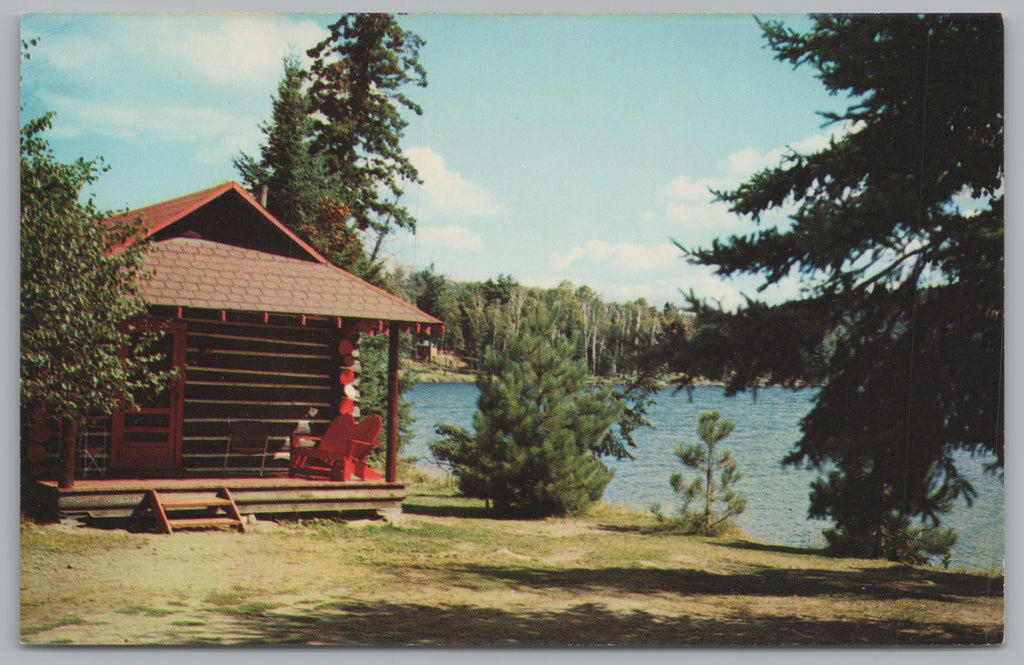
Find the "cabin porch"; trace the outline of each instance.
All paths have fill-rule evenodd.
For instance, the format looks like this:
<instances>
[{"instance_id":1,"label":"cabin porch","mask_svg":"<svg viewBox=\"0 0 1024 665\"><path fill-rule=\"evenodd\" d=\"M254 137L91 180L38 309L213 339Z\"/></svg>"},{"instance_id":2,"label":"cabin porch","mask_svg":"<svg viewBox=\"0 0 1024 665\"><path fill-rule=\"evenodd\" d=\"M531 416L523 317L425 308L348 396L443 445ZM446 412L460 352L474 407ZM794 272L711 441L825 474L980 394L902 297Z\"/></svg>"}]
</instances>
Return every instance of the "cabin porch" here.
<instances>
[{"instance_id":1,"label":"cabin porch","mask_svg":"<svg viewBox=\"0 0 1024 665\"><path fill-rule=\"evenodd\" d=\"M212 494L227 488L242 515L300 515L317 513L374 510L382 514L394 516L399 513L406 494L405 484L397 482L349 480L345 481L317 478L291 477L284 475L269 475L262 477L155 478L137 479L122 478L78 479L71 488L60 488L56 480L32 480L30 501L38 509L59 517L125 518L145 512L147 496L153 490L165 497Z\"/></svg>"}]
</instances>

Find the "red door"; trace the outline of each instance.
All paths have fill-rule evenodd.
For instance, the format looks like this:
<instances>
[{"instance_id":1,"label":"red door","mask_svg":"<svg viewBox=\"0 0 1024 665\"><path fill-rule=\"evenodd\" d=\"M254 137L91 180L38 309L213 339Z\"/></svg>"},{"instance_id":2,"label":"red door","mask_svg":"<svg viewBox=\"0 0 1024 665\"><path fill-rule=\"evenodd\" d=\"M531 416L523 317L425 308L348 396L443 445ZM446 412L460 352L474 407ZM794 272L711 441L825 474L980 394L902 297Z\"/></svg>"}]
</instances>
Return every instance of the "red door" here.
<instances>
[{"instance_id":1,"label":"red door","mask_svg":"<svg viewBox=\"0 0 1024 665\"><path fill-rule=\"evenodd\" d=\"M154 369L166 370L179 367L179 374L155 394L137 395L136 400L140 408L131 412L119 411L112 415L110 470L115 473L145 475L151 472L168 473L181 468L181 444L183 401L185 348L185 325L180 322L145 322L144 326L151 330L159 330L165 333L154 346L159 360L154 363Z\"/></svg>"}]
</instances>

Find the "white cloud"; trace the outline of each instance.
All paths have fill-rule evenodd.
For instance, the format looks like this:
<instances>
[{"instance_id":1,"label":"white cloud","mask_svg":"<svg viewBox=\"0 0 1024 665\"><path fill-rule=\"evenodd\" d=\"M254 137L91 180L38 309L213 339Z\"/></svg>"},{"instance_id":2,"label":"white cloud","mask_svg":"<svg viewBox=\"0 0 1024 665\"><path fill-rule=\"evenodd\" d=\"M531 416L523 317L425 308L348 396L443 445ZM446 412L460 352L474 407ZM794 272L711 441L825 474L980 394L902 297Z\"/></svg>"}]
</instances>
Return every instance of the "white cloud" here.
<instances>
[{"instance_id":1,"label":"white cloud","mask_svg":"<svg viewBox=\"0 0 1024 665\"><path fill-rule=\"evenodd\" d=\"M714 231L715 234L734 231L742 225L742 220L728 210L727 204L715 202L711 189L727 189L732 183L724 179L706 177L695 180L684 174L676 177L658 191L658 197L664 204L664 215L668 220L682 224L689 235L702 231Z\"/></svg>"},{"instance_id":2,"label":"white cloud","mask_svg":"<svg viewBox=\"0 0 1024 665\"><path fill-rule=\"evenodd\" d=\"M282 75L282 57L291 54L302 54L327 36L326 30L311 21L304 21L299 23L268 21L266 16L232 16L221 21L197 19L193 22L177 17L165 17L162 29L168 37L154 44L158 56L172 62L180 62L194 73L218 84L235 84L239 78L256 79L276 83Z\"/></svg>"},{"instance_id":3,"label":"white cloud","mask_svg":"<svg viewBox=\"0 0 1024 665\"><path fill-rule=\"evenodd\" d=\"M574 264L582 263L631 271L654 271L664 269L680 262L681 252L674 244L666 243L653 246L646 246L628 242L611 243L597 239L589 241L582 246L574 247L563 253L553 251L548 262L554 267L560 269L568 269Z\"/></svg>"},{"instance_id":4,"label":"white cloud","mask_svg":"<svg viewBox=\"0 0 1024 665\"><path fill-rule=\"evenodd\" d=\"M720 189L725 183L719 179L705 177L695 180L684 174L676 177L658 191L659 200L679 202L680 201L705 203L711 201L713 197L709 190Z\"/></svg>"},{"instance_id":5,"label":"white cloud","mask_svg":"<svg viewBox=\"0 0 1024 665\"><path fill-rule=\"evenodd\" d=\"M692 289L698 296L718 301L726 308L735 308L745 301L738 286L714 275L709 267L694 265L678 260L671 266L639 273L629 270L609 270L598 266L579 264L571 271L562 271L533 276L520 280L524 285L551 288L566 279L577 285L588 284L607 301L625 302L643 298L650 304L657 306L670 302L680 305L685 304L685 294Z\"/></svg>"},{"instance_id":6,"label":"white cloud","mask_svg":"<svg viewBox=\"0 0 1024 665\"><path fill-rule=\"evenodd\" d=\"M151 80L173 85L167 77L184 75L237 89L241 87L257 90L269 97L282 73L282 58L286 55L300 55L327 36L327 30L310 20L294 21L267 15L157 14L123 14L99 20L90 25L92 18L81 18L85 25L67 35L58 32L44 36L47 57L52 65L65 72L116 86L118 78L135 74L152 75Z\"/></svg>"},{"instance_id":7,"label":"white cloud","mask_svg":"<svg viewBox=\"0 0 1024 665\"><path fill-rule=\"evenodd\" d=\"M763 169L777 167L781 164L784 156L792 152L807 155L819 152L827 148L830 140L848 133L852 133L860 130L861 126L848 123L843 123L832 126L825 134L814 134L786 146L778 147L763 153L752 147L747 147L729 155L720 166L726 169L729 173L728 179L737 184L741 180L746 178Z\"/></svg>"},{"instance_id":8,"label":"white cloud","mask_svg":"<svg viewBox=\"0 0 1024 665\"><path fill-rule=\"evenodd\" d=\"M709 230L718 233L731 233L739 230L746 224L739 216L729 211L724 203L709 203L702 205L692 205L671 203L666 205L665 214L669 220L682 223L691 233L697 230Z\"/></svg>"},{"instance_id":9,"label":"white cloud","mask_svg":"<svg viewBox=\"0 0 1024 665\"><path fill-rule=\"evenodd\" d=\"M327 35L326 30L309 19L294 20L283 15L123 14L107 16L68 15L66 26L57 20L26 20L27 28L39 32L43 38L32 62L37 72L48 70L52 73L32 80L50 80L48 88L30 88L34 106L57 111L53 137L74 138L92 135L153 143L176 143L196 146L192 153L197 162L212 165L223 164L240 151L252 152L264 138L257 126L270 115L270 100L281 77L283 56L303 53Z\"/></svg>"},{"instance_id":10,"label":"white cloud","mask_svg":"<svg viewBox=\"0 0 1024 665\"><path fill-rule=\"evenodd\" d=\"M229 158L240 150L257 144L262 137L257 126L247 118L226 110L208 107L196 107L180 104L169 104L156 108L140 103L129 104L78 99L46 93L42 95L48 107L58 111L54 122L57 135L73 137L88 133L110 136L131 141L182 143L196 143L196 158L205 163L217 163Z\"/></svg>"},{"instance_id":11,"label":"white cloud","mask_svg":"<svg viewBox=\"0 0 1024 665\"><path fill-rule=\"evenodd\" d=\"M467 179L460 173L448 170L443 157L427 147L414 147L406 150L406 154L418 171L423 183L419 189L421 198L417 203L421 207L420 214L454 217L477 216L490 216L503 213L503 209L489 192L478 184Z\"/></svg>"},{"instance_id":12,"label":"white cloud","mask_svg":"<svg viewBox=\"0 0 1024 665\"><path fill-rule=\"evenodd\" d=\"M550 264L554 267L560 269L568 268L574 262L583 258L586 254L586 250L581 247L575 247L564 253L556 251L552 252L550 259Z\"/></svg>"},{"instance_id":13,"label":"white cloud","mask_svg":"<svg viewBox=\"0 0 1024 665\"><path fill-rule=\"evenodd\" d=\"M746 178L763 169L780 166L785 155L793 151L803 154L810 154L826 149L831 139L860 128L845 124L832 128L828 133L812 135L786 146L762 152L750 146L730 154L719 164L720 176L693 178L687 174L680 174L658 190L657 197L664 206L664 216L670 221L680 223L688 234L702 242L706 233L714 235L729 234L742 230L747 222L739 216L729 211L727 203L715 201L711 190L726 191L737 188ZM787 206L778 211L785 216L791 209Z\"/></svg>"},{"instance_id":14,"label":"white cloud","mask_svg":"<svg viewBox=\"0 0 1024 665\"><path fill-rule=\"evenodd\" d=\"M519 283L526 287L547 289L554 288L565 279L563 276L548 274L539 276L529 276L519 279Z\"/></svg>"},{"instance_id":15,"label":"white cloud","mask_svg":"<svg viewBox=\"0 0 1024 665\"><path fill-rule=\"evenodd\" d=\"M456 225L446 226L421 226L417 229L416 240L423 245L429 247L444 247L469 251L475 251L483 248L483 241L479 234L462 226Z\"/></svg>"}]
</instances>

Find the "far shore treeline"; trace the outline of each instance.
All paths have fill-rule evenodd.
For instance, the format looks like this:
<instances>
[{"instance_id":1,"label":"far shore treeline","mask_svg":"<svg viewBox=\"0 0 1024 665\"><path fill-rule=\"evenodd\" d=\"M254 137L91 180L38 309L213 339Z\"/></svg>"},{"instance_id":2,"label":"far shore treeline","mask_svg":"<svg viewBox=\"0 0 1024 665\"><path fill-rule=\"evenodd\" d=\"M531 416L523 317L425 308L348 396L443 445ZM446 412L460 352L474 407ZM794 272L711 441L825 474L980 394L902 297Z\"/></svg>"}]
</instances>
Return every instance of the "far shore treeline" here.
<instances>
[{"instance_id":1,"label":"far shore treeline","mask_svg":"<svg viewBox=\"0 0 1024 665\"><path fill-rule=\"evenodd\" d=\"M386 276L388 286L398 295L445 322L445 329L431 338L437 350L455 356L473 370L489 345L502 352L522 330L524 314L533 304L540 303L554 314L557 333L574 341L575 357L585 361L590 376L608 378L629 377L641 372L652 348L666 331L674 331L692 324L693 316L670 303L658 307L641 298L622 303L606 301L588 285L577 286L567 281L548 289L524 286L508 275L501 275L478 283L453 280L438 272L433 265L410 274L400 269Z\"/></svg>"}]
</instances>

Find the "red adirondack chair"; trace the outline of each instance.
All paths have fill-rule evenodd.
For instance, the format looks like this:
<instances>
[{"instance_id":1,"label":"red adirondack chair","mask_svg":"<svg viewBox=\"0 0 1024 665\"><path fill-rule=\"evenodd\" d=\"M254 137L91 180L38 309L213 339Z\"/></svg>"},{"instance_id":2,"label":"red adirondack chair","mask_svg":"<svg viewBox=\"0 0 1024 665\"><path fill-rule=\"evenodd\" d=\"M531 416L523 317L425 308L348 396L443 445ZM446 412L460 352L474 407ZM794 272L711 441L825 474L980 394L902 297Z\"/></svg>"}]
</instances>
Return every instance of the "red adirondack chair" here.
<instances>
[{"instance_id":1,"label":"red adirondack chair","mask_svg":"<svg viewBox=\"0 0 1024 665\"><path fill-rule=\"evenodd\" d=\"M373 448L380 445L378 438L383 427L382 419L376 415L369 416L357 423L351 414L342 414L333 420L321 438L304 434L292 434L289 475L325 475L336 479L347 480L357 477L367 481L384 477L366 465L366 458ZM319 441L315 447L300 446L300 440Z\"/></svg>"}]
</instances>

